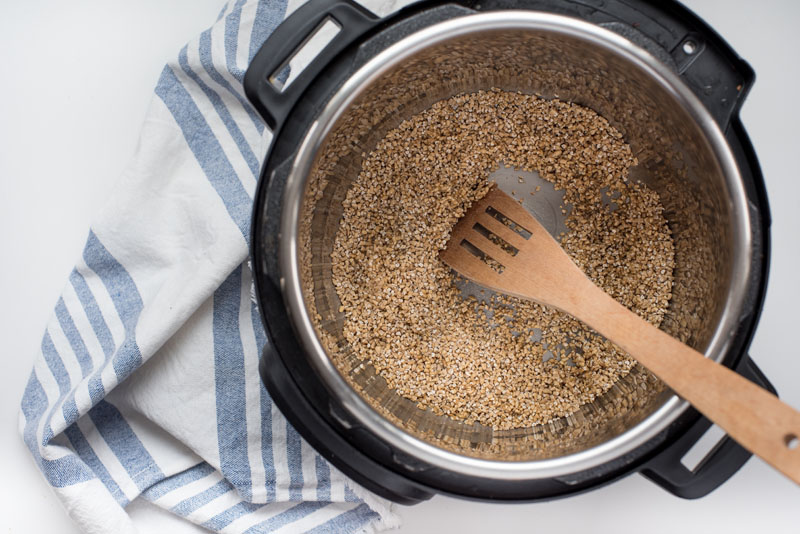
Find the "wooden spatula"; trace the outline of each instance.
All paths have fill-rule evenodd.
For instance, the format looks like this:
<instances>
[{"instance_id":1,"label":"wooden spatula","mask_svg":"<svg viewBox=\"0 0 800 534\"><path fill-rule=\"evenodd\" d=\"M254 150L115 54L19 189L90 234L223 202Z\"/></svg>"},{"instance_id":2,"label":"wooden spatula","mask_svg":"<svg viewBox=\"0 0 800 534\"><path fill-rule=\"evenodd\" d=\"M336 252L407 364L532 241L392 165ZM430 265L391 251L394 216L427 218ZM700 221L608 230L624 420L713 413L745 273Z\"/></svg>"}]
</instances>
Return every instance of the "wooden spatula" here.
<instances>
[{"instance_id":1,"label":"wooden spatula","mask_svg":"<svg viewBox=\"0 0 800 534\"><path fill-rule=\"evenodd\" d=\"M441 259L462 276L494 290L556 308L578 319L626 351L744 447L800 485L800 413L781 401L777 397L663 332L620 304L591 282L533 216L513 198L494 187L483 199L475 203L455 227L445 250L441 252ZM526 230L519 233L500 220ZM504 243L486 237L487 230Z\"/></svg>"}]
</instances>

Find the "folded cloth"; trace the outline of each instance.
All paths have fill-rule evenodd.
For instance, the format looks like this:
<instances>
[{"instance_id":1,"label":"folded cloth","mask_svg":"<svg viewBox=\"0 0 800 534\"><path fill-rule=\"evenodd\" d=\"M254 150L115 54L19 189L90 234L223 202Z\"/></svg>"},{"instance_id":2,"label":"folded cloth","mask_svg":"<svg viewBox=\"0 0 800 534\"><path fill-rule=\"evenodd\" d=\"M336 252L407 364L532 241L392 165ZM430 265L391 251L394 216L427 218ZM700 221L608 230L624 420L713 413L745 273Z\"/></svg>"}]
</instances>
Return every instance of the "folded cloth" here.
<instances>
[{"instance_id":1,"label":"folded cloth","mask_svg":"<svg viewBox=\"0 0 800 534\"><path fill-rule=\"evenodd\" d=\"M287 12L287 0L230 0L214 25L188 44L162 72L134 155L113 195L92 226L85 247L48 324L21 405L20 430L39 467L75 521L87 532L129 533L137 531L124 507L141 497L210 530L222 532L373 532L398 525L389 503L354 484L321 457L287 423L260 382L257 366L265 335L251 296L252 276L247 263L251 205L258 175L271 135L244 96L241 83L248 62Z\"/></svg>"}]
</instances>

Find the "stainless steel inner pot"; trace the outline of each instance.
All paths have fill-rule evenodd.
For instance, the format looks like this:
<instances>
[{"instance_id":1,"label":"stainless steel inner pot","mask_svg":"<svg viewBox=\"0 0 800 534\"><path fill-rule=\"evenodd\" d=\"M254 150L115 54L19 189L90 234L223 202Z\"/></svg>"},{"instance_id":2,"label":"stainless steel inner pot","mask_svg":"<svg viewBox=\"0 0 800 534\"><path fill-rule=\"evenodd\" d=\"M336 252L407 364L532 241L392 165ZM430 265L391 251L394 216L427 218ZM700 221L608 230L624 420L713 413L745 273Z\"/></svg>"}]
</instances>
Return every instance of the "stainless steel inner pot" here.
<instances>
[{"instance_id":1,"label":"stainless steel inner pot","mask_svg":"<svg viewBox=\"0 0 800 534\"><path fill-rule=\"evenodd\" d=\"M330 254L342 212L342 199L359 172L362 159L391 128L440 99L461 93L496 87L570 101L592 108L622 132L640 162L631 175L660 193L676 246L675 285L668 315L661 328L719 361L724 354L740 314L750 262L750 221L739 171L723 135L706 110L668 65L612 31L571 18L528 11L502 11L451 19L412 34L368 61L334 95L308 131L294 161L284 192L279 260L285 301L300 341L327 388L359 422L392 447L441 468L473 476L511 480L556 477L589 469L629 453L675 420L689 406L639 366L607 392L572 415L544 425L501 432L426 412L389 389L368 363L355 359L341 333L343 318L331 279Z\"/></svg>"}]
</instances>

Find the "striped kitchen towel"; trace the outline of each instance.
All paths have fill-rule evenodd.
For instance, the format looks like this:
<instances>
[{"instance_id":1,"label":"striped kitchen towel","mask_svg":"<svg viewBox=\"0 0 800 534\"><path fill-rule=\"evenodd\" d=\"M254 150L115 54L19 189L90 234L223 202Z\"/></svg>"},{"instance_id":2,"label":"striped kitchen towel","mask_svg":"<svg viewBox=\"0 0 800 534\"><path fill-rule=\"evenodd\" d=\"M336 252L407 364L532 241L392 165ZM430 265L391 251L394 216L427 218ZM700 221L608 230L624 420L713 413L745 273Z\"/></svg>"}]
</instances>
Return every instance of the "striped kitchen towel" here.
<instances>
[{"instance_id":1,"label":"striped kitchen towel","mask_svg":"<svg viewBox=\"0 0 800 534\"><path fill-rule=\"evenodd\" d=\"M91 229L83 251L50 320L21 403L20 431L39 467L76 522L87 532L130 533L137 531L124 507L140 497L215 532L373 532L398 525L389 503L357 486L324 460L286 423L260 382L257 365L265 334L251 297L252 276L247 264L250 212L257 179L271 134L242 94L242 79L248 62L285 15L302 2L279 0L230 0L213 26L183 48L160 76L135 155ZM382 3L380 12L393 7Z\"/></svg>"}]
</instances>

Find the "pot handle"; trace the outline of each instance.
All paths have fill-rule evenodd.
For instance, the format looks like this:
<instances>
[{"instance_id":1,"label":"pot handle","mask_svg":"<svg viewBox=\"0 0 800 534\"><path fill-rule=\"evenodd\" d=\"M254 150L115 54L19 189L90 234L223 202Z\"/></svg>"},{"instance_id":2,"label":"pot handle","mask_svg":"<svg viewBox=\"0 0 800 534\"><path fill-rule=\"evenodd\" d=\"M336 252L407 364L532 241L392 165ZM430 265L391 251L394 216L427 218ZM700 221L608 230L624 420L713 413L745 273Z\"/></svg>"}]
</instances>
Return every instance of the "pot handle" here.
<instances>
[{"instance_id":1,"label":"pot handle","mask_svg":"<svg viewBox=\"0 0 800 534\"><path fill-rule=\"evenodd\" d=\"M707 495L735 474L750 458L752 454L727 435L719 441L694 469L687 468L681 461L684 456L712 425L707 418L701 416L681 437L642 467L639 473L676 496L687 499L695 499ZM736 369L739 374L769 391L777 395L776 390L748 355L740 361Z\"/></svg>"},{"instance_id":2,"label":"pot handle","mask_svg":"<svg viewBox=\"0 0 800 534\"><path fill-rule=\"evenodd\" d=\"M275 29L254 57L245 75L243 84L245 93L272 131L280 126L303 92L318 73L339 53L367 31L378 24L382 20L365 8L351 0L310 0L295 11ZM293 57L316 33L328 20L340 27L338 32L297 76L288 86L279 87L276 82Z\"/></svg>"}]
</instances>

